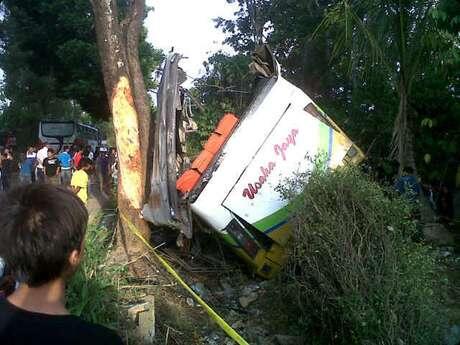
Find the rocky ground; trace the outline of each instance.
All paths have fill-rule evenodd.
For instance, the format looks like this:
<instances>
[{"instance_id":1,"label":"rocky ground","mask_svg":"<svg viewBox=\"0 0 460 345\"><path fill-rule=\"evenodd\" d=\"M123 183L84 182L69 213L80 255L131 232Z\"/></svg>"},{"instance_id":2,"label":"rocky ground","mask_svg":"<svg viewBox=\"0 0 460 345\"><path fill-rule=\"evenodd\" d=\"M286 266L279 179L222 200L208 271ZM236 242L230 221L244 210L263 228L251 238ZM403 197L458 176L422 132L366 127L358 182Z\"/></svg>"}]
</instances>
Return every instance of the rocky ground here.
<instances>
[{"instance_id":1,"label":"rocky ground","mask_svg":"<svg viewBox=\"0 0 460 345\"><path fill-rule=\"evenodd\" d=\"M295 329L290 328L290 321L282 309L282 300L270 281L263 280L252 275L235 255L210 234L203 234L194 244L190 253L184 254L174 247L175 233L156 233L152 240L161 253L194 291L199 295L235 330L250 344L259 345L288 345L307 344L306 340L295 336ZM120 296L121 316L121 331L127 344L170 344L193 345L197 344L214 345L225 345L236 344L211 319L200 304L161 267L151 254L136 259L144 262L147 268L142 277L128 277L127 282L118 288L125 293ZM423 233L426 240L430 242L439 259L441 276L447 283L447 294L444 298L448 317L444 345L460 345L460 228L457 224L446 227L431 219L424 219ZM110 201L94 192L88 206L92 214L99 212L102 208L114 212Z\"/></svg>"}]
</instances>

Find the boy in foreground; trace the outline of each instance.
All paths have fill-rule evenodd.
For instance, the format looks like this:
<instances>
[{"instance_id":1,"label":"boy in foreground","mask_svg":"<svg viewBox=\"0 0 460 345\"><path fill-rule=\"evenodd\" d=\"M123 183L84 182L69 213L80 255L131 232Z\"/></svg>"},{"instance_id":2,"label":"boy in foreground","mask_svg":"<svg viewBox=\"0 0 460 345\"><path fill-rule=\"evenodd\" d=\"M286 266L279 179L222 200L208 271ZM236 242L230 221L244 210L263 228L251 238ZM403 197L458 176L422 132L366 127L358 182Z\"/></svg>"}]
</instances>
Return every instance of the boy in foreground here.
<instances>
[{"instance_id":1,"label":"boy in foreground","mask_svg":"<svg viewBox=\"0 0 460 345\"><path fill-rule=\"evenodd\" d=\"M74 274L82 258L88 214L81 200L70 191L64 188L47 184L33 184L17 188L5 195L0 196L0 255L5 261L15 279L20 282L19 288L6 299L0 300L0 344L16 345L41 344L53 345L68 344L82 344L86 345L97 344L118 345L122 344L121 339L112 331L101 326L86 322L75 316L70 315L65 305L65 282Z\"/></svg>"}]
</instances>

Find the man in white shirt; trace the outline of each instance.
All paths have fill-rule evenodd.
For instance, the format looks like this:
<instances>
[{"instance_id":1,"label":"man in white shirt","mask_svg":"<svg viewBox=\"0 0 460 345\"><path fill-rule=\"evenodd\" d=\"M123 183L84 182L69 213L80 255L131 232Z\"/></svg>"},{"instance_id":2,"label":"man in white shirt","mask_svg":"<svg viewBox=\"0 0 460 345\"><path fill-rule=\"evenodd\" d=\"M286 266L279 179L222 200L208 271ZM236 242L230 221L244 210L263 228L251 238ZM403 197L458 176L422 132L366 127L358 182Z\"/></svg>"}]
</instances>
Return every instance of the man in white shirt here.
<instances>
[{"instance_id":1,"label":"man in white shirt","mask_svg":"<svg viewBox=\"0 0 460 345\"><path fill-rule=\"evenodd\" d=\"M48 155L48 147L47 143L44 143L42 148L38 151L36 156L37 160L36 175L36 179L38 183L44 183L45 181L45 177L43 163L44 159L46 159Z\"/></svg>"}]
</instances>

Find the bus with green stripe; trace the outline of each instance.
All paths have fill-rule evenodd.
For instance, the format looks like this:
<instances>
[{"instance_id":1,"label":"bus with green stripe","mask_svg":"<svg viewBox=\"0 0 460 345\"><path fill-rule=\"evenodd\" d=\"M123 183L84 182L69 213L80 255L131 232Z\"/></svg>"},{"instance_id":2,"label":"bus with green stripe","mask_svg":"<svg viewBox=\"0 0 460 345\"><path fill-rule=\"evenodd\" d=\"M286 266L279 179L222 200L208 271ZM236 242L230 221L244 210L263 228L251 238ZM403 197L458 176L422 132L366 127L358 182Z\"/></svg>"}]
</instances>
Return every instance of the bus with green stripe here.
<instances>
[{"instance_id":1,"label":"bus with green stripe","mask_svg":"<svg viewBox=\"0 0 460 345\"><path fill-rule=\"evenodd\" d=\"M309 96L282 77L278 63L273 57L272 72L265 81L263 86L233 131L202 176L200 181L188 196L192 212L214 229L235 252L247 262L258 275L269 278L277 273L285 260L285 248L291 236L288 207L288 202L281 195L278 186L298 173L305 173L312 169L314 163L311 158L320 154L325 156L328 167L332 169L344 164L356 164L364 160L364 154L330 118L317 106Z\"/></svg>"}]
</instances>

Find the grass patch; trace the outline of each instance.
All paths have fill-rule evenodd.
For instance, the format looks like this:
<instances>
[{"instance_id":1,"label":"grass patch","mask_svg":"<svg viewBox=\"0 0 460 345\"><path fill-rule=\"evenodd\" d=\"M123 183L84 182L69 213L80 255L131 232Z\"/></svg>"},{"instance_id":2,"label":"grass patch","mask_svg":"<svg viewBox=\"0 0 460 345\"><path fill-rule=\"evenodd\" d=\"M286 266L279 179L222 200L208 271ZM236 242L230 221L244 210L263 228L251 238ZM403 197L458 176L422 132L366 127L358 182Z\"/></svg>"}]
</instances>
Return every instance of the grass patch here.
<instances>
[{"instance_id":1,"label":"grass patch","mask_svg":"<svg viewBox=\"0 0 460 345\"><path fill-rule=\"evenodd\" d=\"M79 268L69 283L67 289L67 305L70 312L74 315L79 316L88 321L106 326L114 329L118 329L120 312L119 301L119 292L118 287L123 281L125 270L121 265L111 264L107 264L107 259L109 242L113 233L111 229L101 223L102 216L96 216L89 225L86 233L84 257Z\"/></svg>"}]
</instances>

